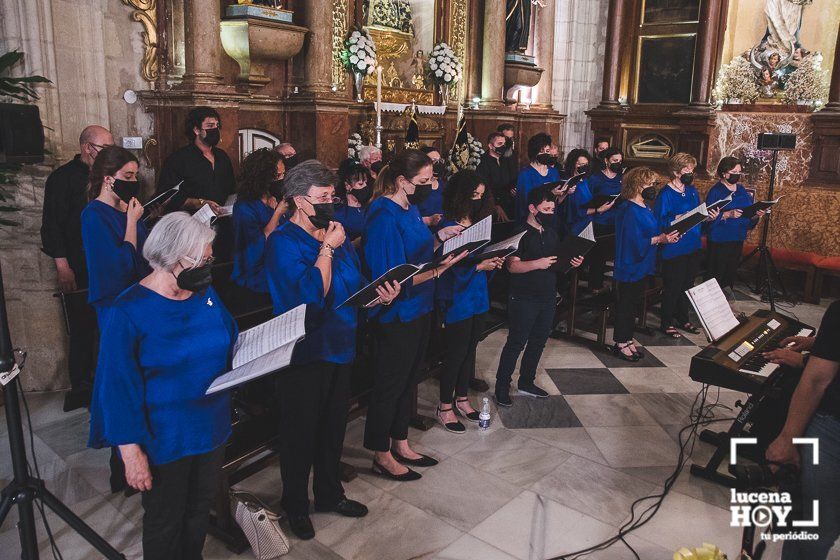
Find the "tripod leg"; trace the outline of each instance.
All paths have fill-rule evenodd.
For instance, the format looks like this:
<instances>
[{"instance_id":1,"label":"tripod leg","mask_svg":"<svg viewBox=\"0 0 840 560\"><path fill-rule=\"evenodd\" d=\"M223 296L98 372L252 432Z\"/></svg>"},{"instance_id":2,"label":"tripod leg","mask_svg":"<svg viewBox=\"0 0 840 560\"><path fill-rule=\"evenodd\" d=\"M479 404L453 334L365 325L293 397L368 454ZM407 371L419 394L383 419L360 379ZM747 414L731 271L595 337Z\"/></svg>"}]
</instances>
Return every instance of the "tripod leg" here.
<instances>
[{"instance_id":1,"label":"tripod leg","mask_svg":"<svg viewBox=\"0 0 840 560\"><path fill-rule=\"evenodd\" d=\"M115 549L89 526L66 506L45 488L41 486L40 493L44 502L53 512L73 529L105 557L111 560L125 560L125 556Z\"/></svg>"},{"instance_id":2,"label":"tripod leg","mask_svg":"<svg viewBox=\"0 0 840 560\"><path fill-rule=\"evenodd\" d=\"M13 504L12 500L10 496L4 496L0 505L0 526L2 526L4 522L6 517L10 511Z\"/></svg>"}]
</instances>

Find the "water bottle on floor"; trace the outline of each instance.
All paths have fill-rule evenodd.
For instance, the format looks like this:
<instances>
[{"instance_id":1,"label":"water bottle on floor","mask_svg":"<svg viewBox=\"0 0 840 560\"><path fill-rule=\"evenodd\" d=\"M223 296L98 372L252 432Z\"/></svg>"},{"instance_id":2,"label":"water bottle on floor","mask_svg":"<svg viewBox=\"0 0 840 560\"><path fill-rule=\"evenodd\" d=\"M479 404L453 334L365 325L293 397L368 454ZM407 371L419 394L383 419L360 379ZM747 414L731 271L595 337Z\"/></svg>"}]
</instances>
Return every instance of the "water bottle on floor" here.
<instances>
[{"instance_id":1,"label":"water bottle on floor","mask_svg":"<svg viewBox=\"0 0 840 560\"><path fill-rule=\"evenodd\" d=\"M482 407L479 416L479 421L478 426L480 431L485 431L489 429L491 416L490 413L489 400L486 396L484 399L483 397Z\"/></svg>"}]
</instances>

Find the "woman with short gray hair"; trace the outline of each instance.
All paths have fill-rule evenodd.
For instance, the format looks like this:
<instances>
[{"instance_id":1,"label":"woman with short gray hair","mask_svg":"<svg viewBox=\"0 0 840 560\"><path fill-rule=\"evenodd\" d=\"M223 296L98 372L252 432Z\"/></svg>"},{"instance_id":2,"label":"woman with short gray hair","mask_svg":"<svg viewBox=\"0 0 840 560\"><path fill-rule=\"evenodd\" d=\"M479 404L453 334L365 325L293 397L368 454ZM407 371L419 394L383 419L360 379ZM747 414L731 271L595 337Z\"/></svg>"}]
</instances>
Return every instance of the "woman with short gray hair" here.
<instances>
[{"instance_id":1,"label":"woman with short gray hair","mask_svg":"<svg viewBox=\"0 0 840 560\"><path fill-rule=\"evenodd\" d=\"M216 491L226 441L231 432L229 395L225 392L204 395L212 380L229 369L237 327L210 284L214 231L186 213L178 212L164 216L154 227L142 251L154 271L114 299L109 321L103 330L91 412L89 447L117 446L125 464L127 483L143 493L143 550L145 559L200 559L208 526L210 506Z\"/></svg>"}]
</instances>

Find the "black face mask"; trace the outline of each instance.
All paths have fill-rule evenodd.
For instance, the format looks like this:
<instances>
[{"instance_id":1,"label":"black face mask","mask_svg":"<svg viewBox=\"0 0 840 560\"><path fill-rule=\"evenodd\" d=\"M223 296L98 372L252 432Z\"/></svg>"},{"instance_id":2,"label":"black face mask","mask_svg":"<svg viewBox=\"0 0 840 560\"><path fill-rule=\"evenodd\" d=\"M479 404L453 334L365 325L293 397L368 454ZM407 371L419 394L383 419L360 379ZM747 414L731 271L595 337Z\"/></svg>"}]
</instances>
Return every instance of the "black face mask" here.
<instances>
[{"instance_id":1,"label":"black face mask","mask_svg":"<svg viewBox=\"0 0 840 560\"><path fill-rule=\"evenodd\" d=\"M740 173L730 173L727 182L731 184L736 184L740 181L741 175Z\"/></svg>"},{"instance_id":2,"label":"black face mask","mask_svg":"<svg viewBox=\"0 0 840 560\"><path fill-rule=\"evenodd\" d=\"M427 199L430 195L432 191L432 187L431 183L426 184L415 184L415 190L413 194L406 195L410 203L416 205L420 204Z\"/></svg>"},{"instance_id":3,"label":"black face mask","mask_svg":"<svg viewBox=\"0 0 840 560\"><path fill-rule=\"evenodd\" d=\"M216 146L220 140L220 130L217 128L213 128L209 129L205 129L205 135L202 140L206 145L211 146Z\"/></svg>"},{"instance_id":4,"label":"black face mask","mask_svg":"<svg viewBox=\"0 0 840 560\"><path fill-rule=\"evenodd\" d=\"M136 198L139 191L139 182L135 181L128 181L116 178L115 177L112 187L112 191L124 202L128 204L132 198Z\"/></svg>"},{"instance_id":5,"label":"black face mask","mask_svg":"<svg viewBox=\"0 0 840 560\"><path fill-rule=\"evenodd\" d=\"M657 191L655 186L649 186L644 188L641 192L642 198L646 201L651 201L655 200L657 195Z\"/></svg>"},{"instance_id":6,"label":"black face mask","mask_svg":"<svg viewBox=\"0 0 840 560\"><path fill-rule=\"evenodd\" d=\"M502 156L505 154L508 149L507 144L505 144L505 145L493 147L493 150L497 155Z\"/></svg>"},{"instance_id":7,"label":"black face mask","mask_svg":"<svg viewBox=\"0 0 840 560\"><path fill-rule=\"evenodd\" d=\"M291 156L285 157L283 159L285 167L287 171L292 168L296 166L299 162L299 158L298 158L297 154Z\"/></svg>"},{"instance_id":8,"label":"black face mask","mask_svg":"<svg viewBox=\"0 0 840 560\"><path fill-rule=\"evenodd\" d=\"M535 219L541 226L546 227L551 225L551 221L554 217L553 213L539 212L535 215Z\"/></svg>"},{"instance_id":9,"label":"black face mask","mask_svg":"<svg viewBox=\"0 0 840 560\"><path fill-rule=\"evenodd\" d=\"M576 168L576 173L579 174L585 174L589 172L589 165L582 165L577 167Z\"/></svg>"},{"instance_id":10,"label":"black face mask","mask_svg":"<svg viewBox=\"0 0 840 560\"><path fill-rule=\"evenodd\" d=\"M472 199L470 202L470 216L474 219L478 217L483 207L483 199Z\"/></svg>"},{"instance_id":11,"label":"black face mask","mask_svg":"<svg viewBox=\"0 0 840 560\"><path fill-rule=\"evenodd\" d=\"M692 173L684 173L680 175L680 182L684 185L689 185L693 183L694 178L694 174Z\"/></svg>"},{"instance_id":12,"label":"black face mask","mask_svg":"<svg viewBox=\"0 0 840 560\"><path fill-rule=\"evenodd\" d=\"M310 223L318 229L326 229L331 221L334 221L334 205L331 201L330 203L324 203L312 204L315 214L309 216Z\"/></svg>"},{"instance_id":13,"label":"black face mask","mask_svg":"<svg viewBox=\"0 0 840 560\"><path fill-rule=\"evenodd\" d=\"M370 164L370 170L373 172L378 174L384 166L384 163L380 160L381 161L377 161Z\"/></svg>"},{"instance_id":14,"label":"black face mask","mask_svg":"<svg viewBox=\"0 0 840 560\"><path fill-rule=\"evenodd\" d=\"M543 165L552 166L557 164L557 158L547 153L541 153L536 156L536 162Z\"/></svg>"},{"instance_id":15,"label":"black face mask","mask_svg":"<svg viewBox=\"0 0 840 560\"><path fill-rule=\"evenodd\" d=\"M181 289L193 292L201 292L208 288L212 282L212 265L209 263L203 265L183 270L176 278L177 286Z\"/></svg>"},{"instance_id":16,"label":"black face mask","mask_svg":"<svg viewBox=\"0 0 840 560\"><path fill-rule=\"evenodd\" d=\"M358 189L354 189L348 192L352 194L361 205L365 205L370 199L372 195L372 189L369 183L363 187Z\"/></svg>"},{"instance_id":17,"label":"black face mask","mask_svg":"<svg viewBox=\"0 0 840 560\"><path fill-rule=\"evenodd\" d=\"M623 163L621 162L613 162L615 163L610 163L608 167L611 172L616 173L621 173L623 167Z\"/></svg>"},{"instance_id":18,"label":"black face mask","mask_svg":"<svg viewBox=\"0 0 840 560\"><path fill-rule=\"evenodd\" d=\"M509 150L513 148L514 143L512 138L505 137L505 141L504 148L505 150Z\"/></svg>"},{"instance_id":19,"label":"black face mask","mask_svg":"<svg viewBox=\"0 0 840 560\"><path fill-rule=\"evenodd\" d=\"M439 160L433 164L433 173L435 177L443 177L446 172L446 163L441 160Z\"/></svg>"},{"instance_id":20,"label":"black face mask","mask_svg":"<svg viewBox=\"0 0 840 560\"><path fill-rule=\"evenodd\" d=\"M269 194L279 201L283 200L283 179L272 180L269 186Z\"/></svg>"}]
</instances>

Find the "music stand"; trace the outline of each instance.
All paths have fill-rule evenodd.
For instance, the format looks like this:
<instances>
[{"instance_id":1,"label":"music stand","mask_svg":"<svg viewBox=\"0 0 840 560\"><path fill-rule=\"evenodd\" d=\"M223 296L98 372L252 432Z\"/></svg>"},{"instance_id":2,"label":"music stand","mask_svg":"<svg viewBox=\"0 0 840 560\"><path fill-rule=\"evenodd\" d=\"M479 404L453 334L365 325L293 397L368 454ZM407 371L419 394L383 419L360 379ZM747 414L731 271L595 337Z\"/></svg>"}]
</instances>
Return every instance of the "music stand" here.
<instances>
[{"instance_id":1,"label":"music stand","mask_svg":"<svg viewBox=\"0 0 840 560\"><path fill-rule=\"evenodd\" d=\"M741 266L758 254L758 264L756 270L756 283L752 293L761 294L767 289L767 297L771 311L775 311L775 290L773 279L775 277L783 298L787 298L788 294L780 276L767 244L772 211L765 216L760 241L756 248L741 261ZM757 147L762 150L771 151L771 168L767 200L773 200L777 167L778 151L793 150L796 144L796 135L784 133L762 133L758 135Z\"/></svg>"}]
</instances>

